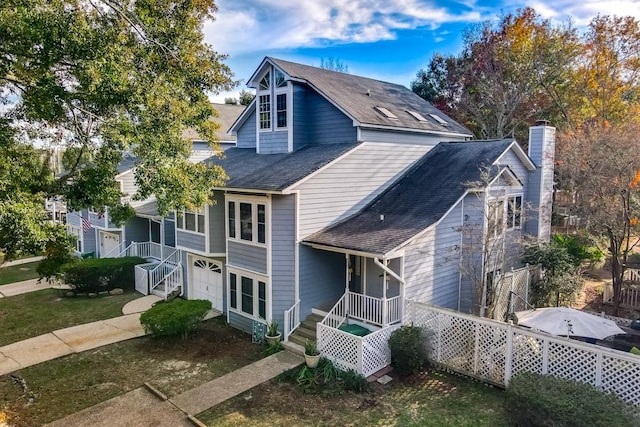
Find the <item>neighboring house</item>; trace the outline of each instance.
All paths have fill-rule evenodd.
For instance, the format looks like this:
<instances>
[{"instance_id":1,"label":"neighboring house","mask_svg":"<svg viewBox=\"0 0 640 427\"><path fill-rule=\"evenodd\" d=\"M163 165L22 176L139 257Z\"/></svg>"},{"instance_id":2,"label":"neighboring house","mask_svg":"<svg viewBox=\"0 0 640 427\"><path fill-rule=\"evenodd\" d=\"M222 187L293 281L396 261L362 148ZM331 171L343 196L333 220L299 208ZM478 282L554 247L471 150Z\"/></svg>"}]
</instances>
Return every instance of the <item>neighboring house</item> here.
<instances>
[{"instance_id":1,"label":"neighboring house","mask_svg":"<svg viewBox=\"0 0 640 427\"><path fill-rule=\"evenodd\" d=\"M135 254L144 256L158 262L164 260L166 256L172 253L172 248L175 244L175 216L162 217L158 212L157 204L154 198L140 201L130 199L137 191L135 180L135 157L125 153L118 167L118 174L115 178L120 184L124 197L136 211L136 215L121 226L111 223L108 208L88 209L67 214L67 226L70 234L76 237L76 254L81 255L91 254L97 257L109 257ZM218 114L217 120L221 126L216 135L222 151L235 145L235 136L225 132L245 108L241 106L213 104ZM184 136L192 140L192 152L189 161L200 162L209 158L215 154L214 150L193 131L187 131ZM135 250L128 249L132 243L140 243L146 245Z\"/></svg>"},{"instance_id":2,"label":"neighboring house","mask_svg":"<svg viewBox=\"0 0 640 427\"><path fill-rule=\"evenodd\" d=\"M529 157L514 140L469 141L472 133L403 86L266 57L248 81L248 86L256 89L256 97L230 128L237 137L237 146L226 151L224 159L214 158L209 162L222 165L230 178L225 187L214 190L214 204L196 212L182 212L177 215L176 248L182 249L187 298L210 298L215 308L226 313L230 324L251 332L254 324L277 320L286 336L314 309L326 312L338 301L348 300L349 317L379 328L402 321L405 297L465 311L472 310L472 282L461 273L461 260L481 256L482 251L472 251L463 228L473 225L483 233L490 231L509 248L523 231L544 240L550 235L547 216L537 217L549 209L553 170L553 128L542 125L532 129ZM523 205L531 205L536 214L526 221L519 212ZM489 170L487 181L482 181L485 167Z\"/></svg>"}]
</instances>

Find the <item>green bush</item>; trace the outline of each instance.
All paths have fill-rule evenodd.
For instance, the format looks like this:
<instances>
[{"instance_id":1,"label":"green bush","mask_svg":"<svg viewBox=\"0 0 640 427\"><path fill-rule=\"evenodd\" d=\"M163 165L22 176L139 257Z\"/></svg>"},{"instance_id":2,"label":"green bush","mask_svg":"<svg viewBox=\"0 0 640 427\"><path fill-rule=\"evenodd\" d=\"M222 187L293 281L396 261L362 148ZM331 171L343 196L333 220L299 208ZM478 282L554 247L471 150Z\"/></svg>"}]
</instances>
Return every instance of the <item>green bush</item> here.
<instances>
[{"instance_id":1,"label":"green bush","mask_svg":"<svg viewBox=\"0 0 640 427\"><path fill-rule=\"evenodd\" d=\"M613 426L620 427L640 425L638 420L632 413L630 407L614 395L604 393L590 385L548 375L541 375L527 372L519 374L512 378L507 389L505 404L505 412L512 426L519 427L539 426L560 427L576 427L580 426L599 427L606 427Z\"/></svg>"},{"instance_id":2,"label":"green bush","mask_svg":"<svg viewBox=\"0 0 640 427\"><path fill-rule=\"evenodd\" d=\"M196 330L206 314L212 307L211 302L206 300L187 300L177 299L170 302L156 305L142 314L140 318L140 321L146 333L150 334L154 337L179 335L184 339L191 332Z\"/></svg>"},{"instance_id":3,"label":"green bush","mask_svg":"<svg viewBox=\"0 0 640 427\"><path fill-rule=\"evenodd\" d=\"M428 336L423 328L412 326L405 326L393 332L388 342L391 353L391 363L395 371L401 375L410 375L419 372L427 361Z\"/></svg>"},{"instance_id":4,"label":"green bush","mask_svg":"<svg viewBox=\"0 0 640 427\"><path fill-rule=\"evenodd\" d=\"M135 257L125 257L121 258L101 258L83 259L73 263L63 266L63 280L71 287L71 291L75 293L95 293L109 291L115 288L120 288L132 291L135 287L135 275L134 266L146 262L143 258Z\"/></svg>"}]
</instances>

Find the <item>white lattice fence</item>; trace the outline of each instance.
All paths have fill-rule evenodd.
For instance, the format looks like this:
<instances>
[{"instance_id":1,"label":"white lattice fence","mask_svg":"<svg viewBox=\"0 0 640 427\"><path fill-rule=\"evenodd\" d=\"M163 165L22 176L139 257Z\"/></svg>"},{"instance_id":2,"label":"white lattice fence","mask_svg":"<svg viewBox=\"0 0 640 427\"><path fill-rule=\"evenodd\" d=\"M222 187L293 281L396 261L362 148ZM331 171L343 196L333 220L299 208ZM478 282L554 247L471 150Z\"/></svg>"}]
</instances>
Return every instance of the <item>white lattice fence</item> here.
<instances>
[{"instance_id":1,"label":"white lattice fence","mask_svg":"<svg viewBox=\"0 0 640 427\"><path fill-rule=\"evenodd\" d=\"M352 369L361 373L361 363L360 338L356 336L340 330L318 323L317 326L318 348L322 356L332 361L339 369L344 370Z\"/></svg>"},{"instance_id":2,"label":"white lattice fence","mask_svg":"<svg viewBox=\"0 0 640 427\"><path fill-rule=\"evenodd\" d=\"M629 403L640 405L640 357L598 346L534 331L529 329L409 301L407 306L408 322L424 327L431 331L432 360L453 370L497 384L506 385L511 377L521 372L532 372L557 376L591 384L608 392L613 392Z\"/></svg>"},{"instance_id":3,"label":"white lattice fence","mask_svg":"<svg viewBox=\"0 0 640 427\"><path fill-rule=\"evenodd\" d=\"M526 305L524 301L528 301L529 290L529 286L531 282L532 274L532 270L538 268L526 266L517 270L512 271L496 277L498 283L494 314L494 319L499 320L505 320L508 313L510 299L513 305L512 311L518 311L527 309ZM511 298L511 292L516 294L521 298Z\"/></svg>"},{"instance_id":4,"label":"white lattice fence","mask_svg":"<svg viewBox=\"0 0 640 427\"><path fill-rule=\"evenodd\" d=\"M401 327L401 325L396 325L387 327L371 333L361 338L362 352L362 369L361 373L365 378L391 364L391 353L388 345L388 341L393 331Z\"/></svg>"}]
</instances>

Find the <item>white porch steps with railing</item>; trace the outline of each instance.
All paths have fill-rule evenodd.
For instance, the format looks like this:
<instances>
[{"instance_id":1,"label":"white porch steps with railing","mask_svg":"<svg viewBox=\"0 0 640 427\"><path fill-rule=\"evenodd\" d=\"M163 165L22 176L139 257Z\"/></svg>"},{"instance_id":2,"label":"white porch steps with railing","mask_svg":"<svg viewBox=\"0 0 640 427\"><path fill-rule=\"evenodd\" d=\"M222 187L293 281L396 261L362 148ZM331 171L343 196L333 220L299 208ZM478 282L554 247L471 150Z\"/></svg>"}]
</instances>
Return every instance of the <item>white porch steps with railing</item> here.
<instances>
[{"instance_id":1,"label":"white porch steps with railing","mask_svg":"<svg viewBox=\"0 0 640 427\"><path fill-rule=\"evenodd\" d=\"M312 313L303 321L299 325L292 334L289 335L288 340L304 347L307 339L313 341L317 341L317 324L323 320L323 316L318 314Z\"/></svg>"},{"instance_id":2,"label":"white porch steps with railing","mask_svg":"<svg viewBox=\"0 0 640 427\"><path fill-rule=\"evenodd\" d=\"M151 262L140 264L135 267L136 271L135 277L136 283L136 290L146 295L152 293L166 299L175 292L179 291L181 295L184 293L184 284L182 268L182 252L173 247L165 246L152 242L133 242L124 248L123 243L105 255L105 257L116 257L137 256L146 259Z\"/></svg>"}]
</instances>

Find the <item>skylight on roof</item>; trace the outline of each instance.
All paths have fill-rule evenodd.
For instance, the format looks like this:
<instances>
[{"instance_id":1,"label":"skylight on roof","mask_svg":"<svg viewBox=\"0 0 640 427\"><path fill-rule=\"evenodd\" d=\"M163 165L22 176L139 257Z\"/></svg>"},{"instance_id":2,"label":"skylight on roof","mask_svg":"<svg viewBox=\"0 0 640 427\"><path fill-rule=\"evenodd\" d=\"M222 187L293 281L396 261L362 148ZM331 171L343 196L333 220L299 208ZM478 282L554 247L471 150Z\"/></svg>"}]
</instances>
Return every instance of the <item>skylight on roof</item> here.
<instances>
[{"instance_id":1,"label":"skylight on roof","mask_svg":"<svg viewBox=\"0 0 640 427\"><path fill-rule=\"evenodd\" d=\"M374 108L386 117L390 119L397 120L398 120L398 117L393 113L387 109L383 107L377 106Z\"/></svg>"},{"instance_id":2,"label":"skylight on roof","mask_svg":"<svg viewBox=\"0 0 640 427\"><path fill-rule=\"evenodd\" d=\"M414 111L407 110L407 112L417 120L421 122L428 122L428 120L423 116L419 113Z\"/></svg>"},{"instance_id":3,"label":"skylight on roof","mask_svg":"<svg viewBox=\"0 0 640 427\"><path fill-rule=\"evenodd\" d=\"M437 115L432 113L429 114L429 115L440 124L446 126L449 124L443 119Z\"/></svg>"}]
</instances>

